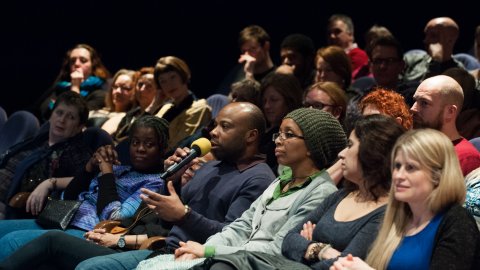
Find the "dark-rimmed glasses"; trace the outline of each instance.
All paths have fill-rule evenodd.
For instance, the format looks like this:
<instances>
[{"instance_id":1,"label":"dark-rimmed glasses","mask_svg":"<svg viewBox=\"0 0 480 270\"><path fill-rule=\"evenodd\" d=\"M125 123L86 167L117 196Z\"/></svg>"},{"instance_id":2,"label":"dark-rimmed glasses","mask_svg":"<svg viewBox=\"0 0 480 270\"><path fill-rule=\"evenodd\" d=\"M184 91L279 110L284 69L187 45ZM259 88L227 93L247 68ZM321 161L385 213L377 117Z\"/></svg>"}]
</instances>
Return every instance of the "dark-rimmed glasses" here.
<instances>
[{"instance_id":1,"label":"dark-rimmed glasses","mask_svg":"<svg viewBox=\"0 0 480 270\"><path fill-rule=\"evenodd\" d=\"M282 141L293 138L305 139L303 138L305 137L301 136L291 133L280 132L278 133L274 133L272 137L272 141L274 141L278 138Z\"/></svg>"}]
</instances>

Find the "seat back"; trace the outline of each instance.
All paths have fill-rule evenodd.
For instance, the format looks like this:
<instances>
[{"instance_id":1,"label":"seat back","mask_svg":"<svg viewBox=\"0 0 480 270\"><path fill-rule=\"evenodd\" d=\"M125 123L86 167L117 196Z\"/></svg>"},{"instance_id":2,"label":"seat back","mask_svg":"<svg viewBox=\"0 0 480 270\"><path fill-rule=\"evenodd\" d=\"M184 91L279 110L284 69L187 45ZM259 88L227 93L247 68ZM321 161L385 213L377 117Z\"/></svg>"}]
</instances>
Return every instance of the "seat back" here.
<instances>
[{"instance_id":1,"label":"seat back","mask_svg":"<svg viewBox=\"0 0 480 270\"><path fill-rule=\"evenodd\" d=\"M8 118L6 111L1 107L0 108L0 131L1 129L7 120Z\"/></svg>"},{"instance_id":2,"label":"seat back","mask_svg":"<svg viewBox=\"0 0 480 270\"><path fill-rule=\"evenodd\" d=\"M207 104L209 105L212 111L212 119L216 117L218 113L223 107L229 103L229 101L228 97L222 94L213 94L206 99Z\"/></svg>"},{"instance_id":3,"label":"seat back","mask_svg":"<svg viewBox=\"0 0 480 270\"><path fill-rule=\"evenodd\" d=\"M13 113L5 123L0 131L0 153L3 153L9 148L15 144L20 142L27 138L32 136L36 134L39 129L39 121L36 116L29 112L21 110Z\"/></svg>"},{"instance_id":4,"label":"seat back","mask_svg":"<svg viewBox=\"0 0 480 270\"><path fill-rule=\"evenodd\" d=\"M478 69L480 69L480 63L474 56L464 53L453 54L453 58L463 64L466 70L470 71Z\"/></svg>"},{"instance_id":5,"label":"seat back","mask_svg":"<svg viewBox=\"0 0 480 270\"><path fill-rule=\"evenodd\" d=\"M480 137L475 137L477 138L471 138L473 139L469 140L475 147L480 153Z\"/></svg>"}]
</instances>

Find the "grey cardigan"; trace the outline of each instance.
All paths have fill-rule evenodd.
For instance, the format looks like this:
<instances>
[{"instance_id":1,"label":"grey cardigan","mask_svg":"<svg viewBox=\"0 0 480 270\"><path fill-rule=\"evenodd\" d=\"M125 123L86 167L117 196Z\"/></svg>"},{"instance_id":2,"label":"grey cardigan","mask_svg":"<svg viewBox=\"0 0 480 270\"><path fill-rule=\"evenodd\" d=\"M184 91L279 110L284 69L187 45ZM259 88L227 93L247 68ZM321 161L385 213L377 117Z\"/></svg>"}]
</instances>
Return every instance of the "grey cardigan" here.
<instances>
[{"instance_id":1,"label":"grey cardigan","mask_svg":"<svg viewBox=\"0 0 480 270\"><path fill-rule=\"evenodd\" d=\"M281 247L283 239L288 232L316 208L324 199L337 190L327 171L323 171L320 175L313 179L311 183L302 189L287 196L278 198L267 205L271 198L276 187L280 182L278 178L270 185L258 199L253 202L249 209L244 212L240 217L230 224L224 227L222 231L208 238L204 246L215 246L215 255L234 253L239 250L256 251L267 253L274 255L281 255Z\"/></svg>"}]
</instances>

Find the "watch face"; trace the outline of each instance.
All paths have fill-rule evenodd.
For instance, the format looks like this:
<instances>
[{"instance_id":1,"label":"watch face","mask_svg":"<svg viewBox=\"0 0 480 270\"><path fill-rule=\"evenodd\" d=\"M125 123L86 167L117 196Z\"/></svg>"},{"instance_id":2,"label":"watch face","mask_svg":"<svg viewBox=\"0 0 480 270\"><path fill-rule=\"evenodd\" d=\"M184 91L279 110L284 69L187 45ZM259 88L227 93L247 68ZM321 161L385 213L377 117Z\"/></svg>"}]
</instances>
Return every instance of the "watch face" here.
<instances>
[{"instance_id":1,"label":"watch face","mask_svg":"<svg viewBox=\"0 0 480 270\"><path fill-rule=\"evenodd\" d=\"M118 239L117 246L120 248L124 248L126 244L125 239L123 234L121 237L120 235L119 241Z\"/></svg>"}]
</instances>

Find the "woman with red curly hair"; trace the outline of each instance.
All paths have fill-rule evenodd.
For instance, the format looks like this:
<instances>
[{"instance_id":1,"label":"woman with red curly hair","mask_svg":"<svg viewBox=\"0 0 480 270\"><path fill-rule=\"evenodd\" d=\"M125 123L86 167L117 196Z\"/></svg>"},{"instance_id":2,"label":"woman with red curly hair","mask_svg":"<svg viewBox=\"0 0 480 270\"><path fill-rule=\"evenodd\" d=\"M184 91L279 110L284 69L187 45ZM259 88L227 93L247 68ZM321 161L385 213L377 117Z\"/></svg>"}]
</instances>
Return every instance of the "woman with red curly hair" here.
<instances>
[{"instance_id":1,"label":"woman with red curly hair","mask_svg":"<svg viewBox=\"0 0 480 270\"><path fill-rule=\"evenodd\" d=\"M387 115L392 117L396 119L398 123L408 130L412 128L413 122L412 116L409 110L409 108L404 99L403 96L396 92L382 88L378 88L371 92L364 97L359 104L359 108L362 114L362 115L379 114Z\"/></svg>"}]
</instances>

